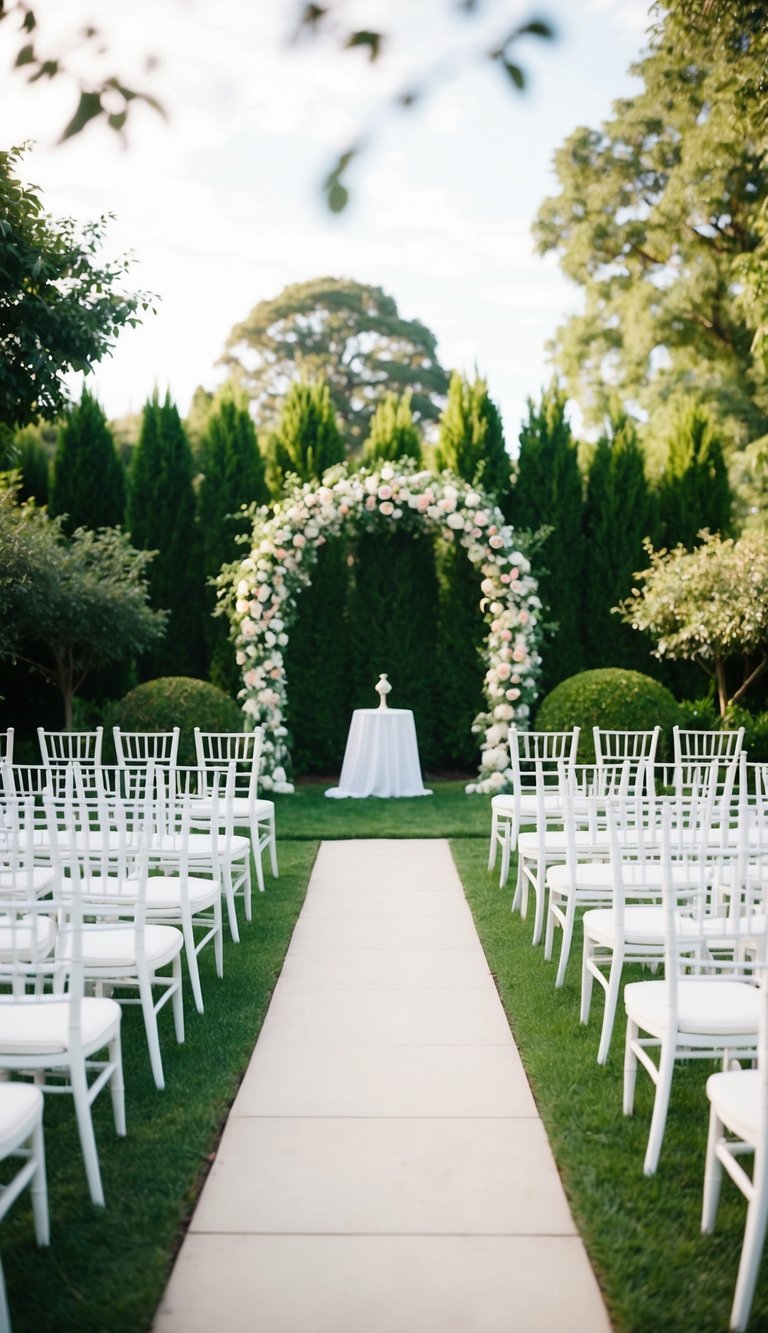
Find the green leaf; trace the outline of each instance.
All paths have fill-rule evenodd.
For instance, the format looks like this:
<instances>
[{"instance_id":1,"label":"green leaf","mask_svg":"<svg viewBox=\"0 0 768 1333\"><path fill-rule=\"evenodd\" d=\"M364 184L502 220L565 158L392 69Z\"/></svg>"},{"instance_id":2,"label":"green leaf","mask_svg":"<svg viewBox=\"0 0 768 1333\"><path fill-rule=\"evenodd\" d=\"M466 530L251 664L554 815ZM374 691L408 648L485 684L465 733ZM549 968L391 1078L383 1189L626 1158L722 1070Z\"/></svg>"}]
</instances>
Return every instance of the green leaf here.
<instances>
[{"instance_id":1,"label":"green leaf","mask_svg":"<svg viewBox=\"0 0 768 1333\"><path fill-rule=\"evenodd\" d=\"M32 32L36 26L36 19L32 10L26 10L22 24L22 29L28 32Z\"/></svg>"},{"instance_id":2,"label":"green leaf","mask_svg":"<svg viewBox=\"0 0 768 1333\"><path fill-rule=\"evenodd\" d=\"M63 131L59 142L63 142L81 132L86 124L103 113L100 93L82 92L80 98L76 112Z\"/></svg>"},{"instance_id":3,"label":"green leaf","mask_svg":"<svg viewBox=\"0 0 768 1333\"><path fill-rule=\"evenodd\" d=\"M535 35L547 39L552 39L556 36L554 26L543 20L534 20L522 26L519 30L519 35Z\"/></svg>"},{"instance_id":4,"label":"green leaf","mask_svg":"<svg viewBox=\"0 0 768 1333\"><path fill-rule=\"evenodd\" d=\"M34 48L32 44L26 44L19 50L14 64L16 68L35 62Z\"/></svg>"},{"instance_id":5,"label":"green leaf","mask_svg":"<svg viewBox=\"0 0 768 1333\"><path fill-rule=\"evenodd\" d=\"M504 58L502 61L503 66L508 76L516 88L521 91L525 89L526 84L524 72L518 65Z\"/></svg>"},{"instance_id":6,"label":"green leaf","mask_svg":"<svg viewBox=\"0 0 768 1333\"><path fill-rule=\"evenodd\" d=\"M345 188L337 178L327 187L327 200L329 208L332 212L337 214L342 212L345 208L348 202L349 196L349 191Z\"/></svg>"},{"instance_id":7,"label":"green leaf","mask_svg":"<svg viewBox=\"0 0 768 1333\"><path fill-rule=\"evenodd\" d=\"M363 46L369 48L369 57L371 62L375 61L380 53L383 40L383 35L377 32L365 30L362 30L350 33L346 43L346 49Z\"/></svg>"}]
</instances>

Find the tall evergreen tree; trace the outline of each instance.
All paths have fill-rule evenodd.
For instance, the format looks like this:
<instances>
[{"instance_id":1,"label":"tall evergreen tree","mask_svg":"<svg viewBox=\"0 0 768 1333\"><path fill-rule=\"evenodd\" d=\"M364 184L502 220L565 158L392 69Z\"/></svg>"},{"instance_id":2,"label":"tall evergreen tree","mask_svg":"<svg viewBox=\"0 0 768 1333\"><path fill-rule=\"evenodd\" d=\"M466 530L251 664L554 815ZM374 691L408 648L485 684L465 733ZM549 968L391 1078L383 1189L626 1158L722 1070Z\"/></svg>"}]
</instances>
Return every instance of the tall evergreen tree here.
<instances>
[{"instance_id":1,"label":"tall evergreen tree","mask_svg":"<svg viewBox=\"0 0 768 1333\"><path fill-rule=\"evenodd\" d=\"M79 527L97 528L117 526L123 523L125 504L125 477L105 415L97 400L84 389L80 403L73 408L60 429L54 461L53 482L50 494L50 507L52 515L66 515L65 529L70 532Z\"/></svg>"},{"instance_id":2,"label":"tall evergreen tree","mask_svg":"<svg viewBox=\"0 0 768 1333\"><path fill-rule=\"evenodd\" d=\"M334 411L328 386L321 380L311 382L299 380L292 384L284 400L282 412L275 432L270 439L268 449L268 478L271 492L278 497L282 492L284 479L287 474L295 474L302 481L320 479L327 468L343 460L345 454L343 442Z\"/></svg>"},{"instance_id":3,"label":"tall evergreen tree","mask_svg":"<svg viewBox=\"0 0 768 1333\"><path fill-rule=\"evenodd\" d=\"M362 462L367 466L374 466L381 463L408 457L420 462L422 454L420 434L413 420L410 393L406 392L401 398L396 393L387 393L377 407L371 419L369 434L362 451Z\"/></svg>"},{"instance_id":4,"label":"tall evergreen tree","mask_svg":"<svg viewBox=\"0 0 768 1333\"><path fill-rule=\"evenodd\" d=\"M201 446L202 478L198 492L198 514L204 578L209 579L218 573L224 563L235 560L238 555L237 535L249 531L248 521L240 511L242 506L254 502L264 504L269 498L264 465L245 397L230 384L224 386L214 402ZM241 685L225 620L212 614L216 601L214 588L206 585L204 594L205 608L209 614L204 621L204 632L209 655L211 681L235 694Z\"/></svg>"},{"instance_id":5,"label":"tall evergreen tree","mask_svg":"<svg viewBox=\"0 0 768 1333\"><path fill-rule=\"evenodd\" d=\"M546 692L561 680L581 670L584 665L581 620L582 584L585 566L584 536L582 527L583 509L583 485L577 458L577 447L566 414L566 396L555 382L543 393L539 407L529 400L527 420L521 428L517 478L510 505L512 523L518 528L535 531L548 526L551 530L540 550L539 594L546 609L546 617L556 625L543 648L542 692Z\"/></svg>"},{"instance_id":6,"label":"tall evergreen tree","mask_svg":"<svg viewBox=\"0 0 768 1333\"><path fill-rule=\"evenodd\" d=\"M690 549L696 544L697 534L703 527L726 535L730 526L732 500L721 440L716 433L709 413L690 401L680 409L668 447L666 466L657 487L658 516L657 545L671 547L681 543Z\"/></svg>"},{"instance_id":7,"label":"tall evergreen tree","mask_svg":"<svg viewBox=\"0 0 768 1333\"><path fill-rule=\"evenodd\" d=\"M630 593L634 572L641 568L644 560L643 541L652 531L653 506L644 468L644 460L633 422L625 417L618 417L601 437L595 449L589 474L584 513L586 552L583 580L583 639L585 668L620 667L648 672L651 661L649 647L610 609Z\"/></svg>"},{"instance_id":8,"label":"tall evergreen tree","mask_svg":"<svg viewBox=\"0 0 768 1333\"><path fill-rule=\"evenodd\" d=\"M503 428L499 411L488 395L486 382L478 376L473 383L455 371L451 378L446 408L440 422L439 440L435 454L437 467L450 469L471 485L479 487L495 499L500 508L507 513L511 486L510 458L505 447Z\"/></svg>"},{"instance_id":9,"label":"tall evergreen tree","mask_svg":"<svg viewBox=\"0 0 768 1333\"><path fill-rule=\"evenodd\" d=\"M335 771L340 765L349 718L348 654L345 611L347 580L346 552L342 541L328 543L319 551L310 586L300 596L297 616L285 655L287 676L290 684L287 720L293 739L293 758L297 771ZM344 450L327 387L321 383L296 382L289 390L271 447L268 474L272 494L281 495L286 473L294 473L303 481L319 481L327 467L343 459Z\"/></svg>"},{"instance_id":10,"label":"tall evergreen tree","mask_svg":"<svg viewBox=\"0 0 768 1333\"><path fill-rule=\"evenodd\" d=\"M134 545L142 549L159 551L150 568L149 580L152 606L170 611L165 644L141 661L144 679L162 675L200 675L204 668L205 652L202 625L202 567L193 488L193 466L189 445L176 407L168 394L161 404L156 392L144 409L140 438L132 458L126 522Z\"/></svg>"},{"instance_id":11,"label":"tall evergreen tree","mask_svg":"<svg viewBox=\"0 0 768 1333\"><path fill-rule=\"evenodd\" d=\"M479 603L479 577L460 545L443 545L437 549L440 590L436 692L438 718L439 760L446 767L470 767L476 762L477 745L471 731L473 719L483 707L481 651L486 631ZM487 390L486 382L478 376L473 382L454 371L435 451L436 467L450 469L471 485L487 492L506 513L510 504L511 464L505 445L500 415Z\"/></svg>"}]
</instances>

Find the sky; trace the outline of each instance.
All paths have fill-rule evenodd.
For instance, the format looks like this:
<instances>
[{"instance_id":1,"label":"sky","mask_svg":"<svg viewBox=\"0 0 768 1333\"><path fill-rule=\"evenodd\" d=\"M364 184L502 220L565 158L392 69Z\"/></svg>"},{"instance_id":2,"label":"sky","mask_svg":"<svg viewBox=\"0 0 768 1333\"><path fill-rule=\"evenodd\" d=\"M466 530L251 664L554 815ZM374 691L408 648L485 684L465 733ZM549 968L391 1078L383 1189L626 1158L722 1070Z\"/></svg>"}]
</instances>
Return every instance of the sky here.
<instances>
[{"instance_id":1,"label":"sky","mask_svg":"<svg viewBox=\"0 0 768 1333\"><path fill-rule=\"evenodd\" d=\"M484 0L473 16L459 15L456 0L338 0L348 27L382 29L389 37L381 59L372 66L362 51L340 51L336 40L291 42L300 0L58 0L35 0L39 52L63 57L72 72L86 77L101 69L160 98L168 118L134 103L125 144L99 123L61 146L56 142L78 99L74 82L63 77L29 86L11 67L18 45L10 18L0 25L0 120L4 147L32 140L22 174L41 189L46 212L85 221L111 213L104 254L132 253L129 287L152 291L160 299L139 330L123 329L111 354L87 380L112 419L139 411L154 388L169 390L184 415L197 384L213 390L226 373L218 363L231 330L259 301L276 296L288 284L327 274L381 287L396 300L401 317L423 321L435 334L442 365L486 378L513 453L527 403L553 375L546 345L568 314L579 308L580 292L561 275L555 257L535 255L530 227L542 200L557 189L552 156L576 125L600 126L615 99L636 93L639 84L627 71L644 50L649 21L647 0ZM515 49L529 86L518 94L496 65L471 59L514 25L534 17L548 18L558 34L552 43L527 36ZM329 214L319 187L337 155L363 133L368 145L348 176L352 202L340 217ZM446 56L463 69L406 113L393 107L393 96ZM76 36L88 22L99 28L106 51L83 50Z\"/></svg>"}]
</instances>

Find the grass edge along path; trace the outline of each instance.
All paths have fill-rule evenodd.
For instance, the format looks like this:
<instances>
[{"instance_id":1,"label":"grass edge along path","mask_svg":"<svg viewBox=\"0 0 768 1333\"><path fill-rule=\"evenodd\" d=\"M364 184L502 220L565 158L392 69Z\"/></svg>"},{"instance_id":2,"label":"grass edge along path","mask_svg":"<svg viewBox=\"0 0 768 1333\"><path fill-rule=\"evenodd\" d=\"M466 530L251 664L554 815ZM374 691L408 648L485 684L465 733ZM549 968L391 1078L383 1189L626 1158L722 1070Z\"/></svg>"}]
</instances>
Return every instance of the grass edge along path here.
<instances>
[{"instance_id":1,"label":"grass edge along path","mask_svg":"<svg viewBox=\"0 0 768 1333\"><path fill-rule=\"evenodd\" d=\"M123 1055L126 1091L127 1136L119 1140L114 1132L109 1094L103 1091L92 1107L106 1200L104 1210L90 1204L70 1095L46 1096L44 1118L51 1224L51 1248L37 1249L27 1189L1 1223L0 1246L14 1333L141 1333L149 1328L267 1010L304 897L319 844L309 841L279 844L280 878L268 878L266 893L253 895L253 921L244 922L242 904L238 904L241 944L233 944L224 925L224 978L216 978L212 946L202 950L200 965L205 1014L196 1014L185 975L186 1043L176 1044L169 1005L160 1014L160 1035L167 1088L159 1092L152 1081L140 1008L123 1009Z\"/></svg>"},{"instance_id":2,"label":"grass edge along path","mask_svg":"<svg viewBox=\"0 0 768 1333\"><path fill-rule=\"evenodd\" d=\"M643 1070L638 1071L634 1117L623 1117L622 1108L624 1020L618 1013L608 1064L601 1068L596 1064L603 996L596 985L589 1025L579 1024L581 934L577 931L564 987L555 989L555 963L544 963L543 948L531 946L532 906L525 921L510 912L514 867L505 890L498 889L498 873L486 871L487 844L453 840L452 851L486 956L531 1084L576 1221L604 1293L611 1318L620 1333L723 1333L728 1325L745 1222L746 1201L726 1176L714 1235L701 1236L700 1219L708 1114L705 1081L714 1066L698 1060L677 1066L660 1165L655 1177L645 1178L642 1169L652 1106L652 1083ZM749 1330L768 1329L768 1256L764 1254Z\"/></svg>"}]
</instances>

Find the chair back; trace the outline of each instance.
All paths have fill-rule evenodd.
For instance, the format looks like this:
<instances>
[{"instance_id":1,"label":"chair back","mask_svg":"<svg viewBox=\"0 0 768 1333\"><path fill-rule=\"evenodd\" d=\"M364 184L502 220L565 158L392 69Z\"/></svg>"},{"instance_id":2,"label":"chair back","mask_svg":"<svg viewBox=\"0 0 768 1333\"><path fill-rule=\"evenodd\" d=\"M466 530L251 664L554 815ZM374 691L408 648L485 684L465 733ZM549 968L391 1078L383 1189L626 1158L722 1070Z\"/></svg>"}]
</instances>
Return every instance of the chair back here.
<instances>
[{"instance_id":1,"label":"chair back","mask_svg":"<svg viewBox=\"0 0 768 1333\"><path fill-rule=\"evenodd\" d=\"M203 732L197 726L194 730L197 763L201 776L201 791L208 791L212 774L232 774L232 796L234 800L242 799L255 800L258 792L258 782L263 736L263 728L257 727L251 732Z\"/></svg>"},{"instance_id":2,"label":"chair back","mask_svg":"<svg viewBox=\"0 0 768 1333\"><path fill-rule=\"evenodd\" d=\"M13 763L14 741L14 727L8 727L4 732L0 731L0 763Z\"/></svg>"},{"instance_id":3,"label":"chair back","mask_svg":"<svg viewBox=\"0 0 768 1333\"><path fill-rule=\"evenodd\" d=\"M43 764L48 771L49 779L55 787L64 780L64 772L68 764L75 762L80 766L82 774L90 786L95 786L102 759L103 727L99 726L92 731L51 731L41 727L37 729L40 751Z\"/></svg>"},{"instance_id":4,"label":"chair back","mask_svg":"<svg viewBox=\"0 0 768 1333\"><path fill-rule=\"evenodd\" d=\"M180 730L177 726L168 731L148 732L124 731L118 726L114 726L113 734L117 765L122 768L147 764L151 761L154 765L172 768L177 764Z\"/></svg>"}]
</instances>

